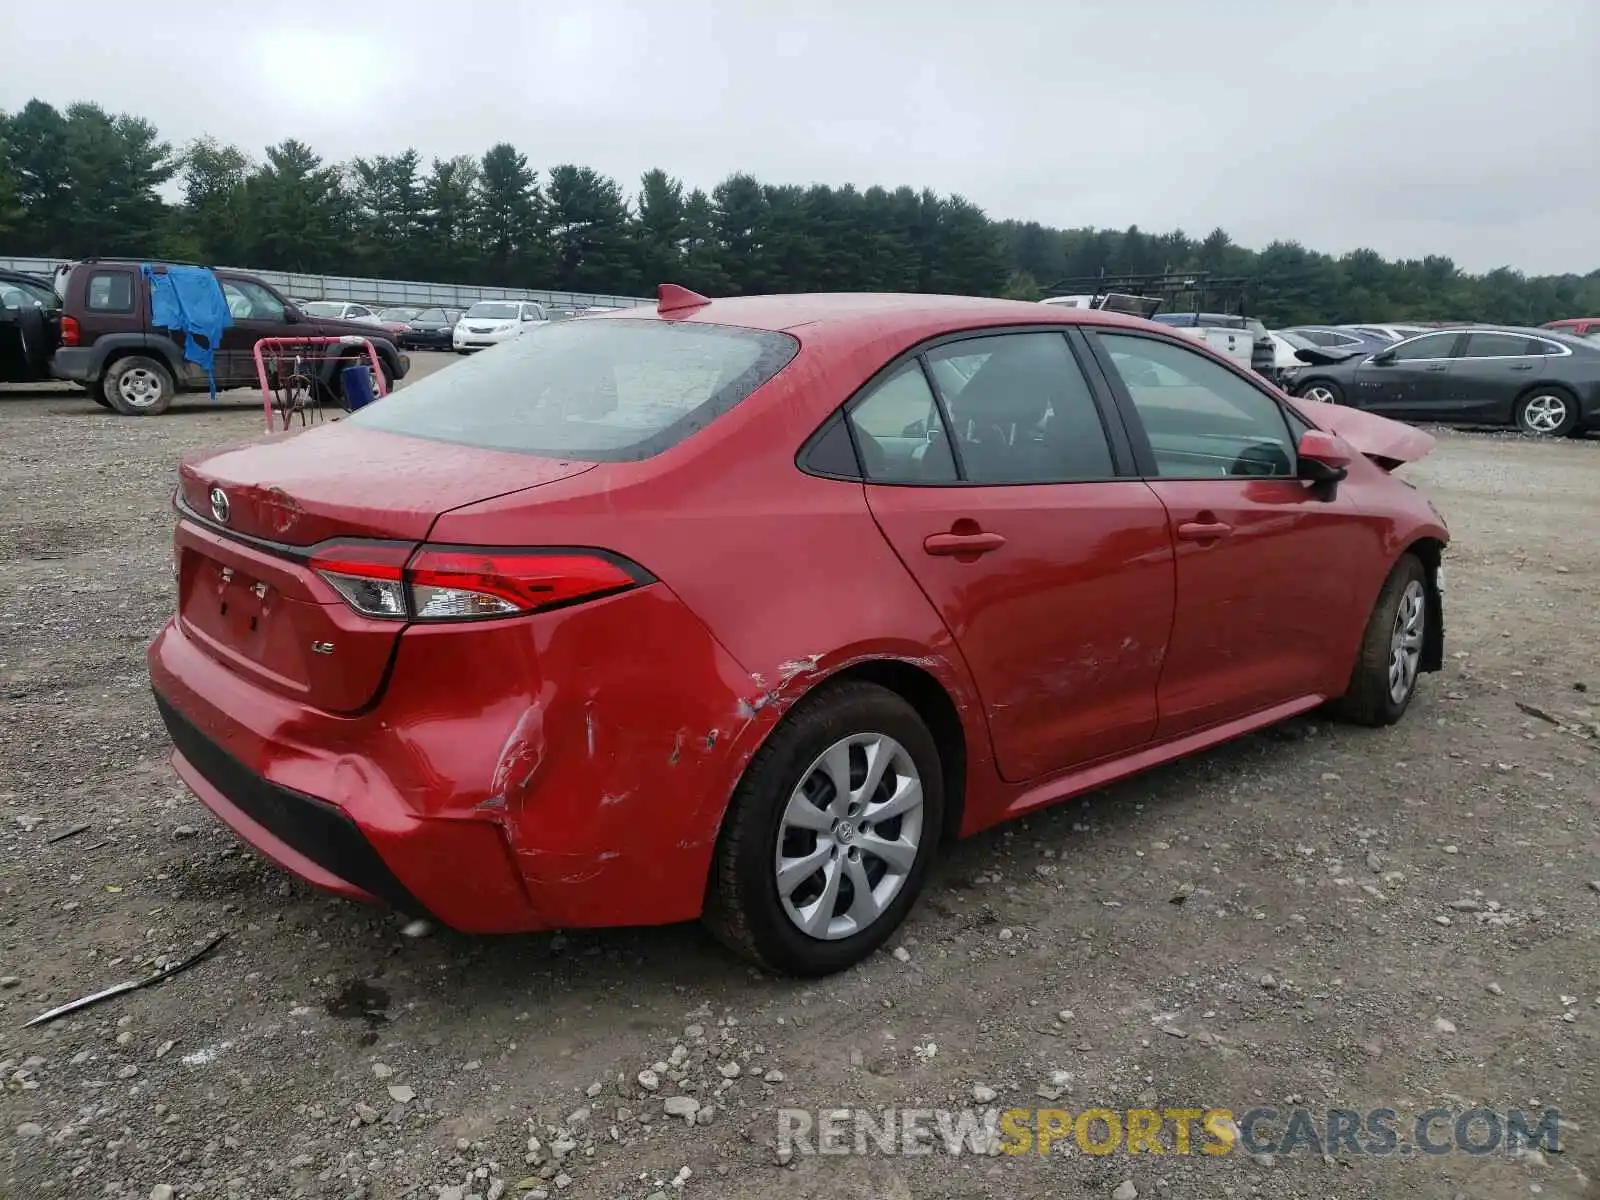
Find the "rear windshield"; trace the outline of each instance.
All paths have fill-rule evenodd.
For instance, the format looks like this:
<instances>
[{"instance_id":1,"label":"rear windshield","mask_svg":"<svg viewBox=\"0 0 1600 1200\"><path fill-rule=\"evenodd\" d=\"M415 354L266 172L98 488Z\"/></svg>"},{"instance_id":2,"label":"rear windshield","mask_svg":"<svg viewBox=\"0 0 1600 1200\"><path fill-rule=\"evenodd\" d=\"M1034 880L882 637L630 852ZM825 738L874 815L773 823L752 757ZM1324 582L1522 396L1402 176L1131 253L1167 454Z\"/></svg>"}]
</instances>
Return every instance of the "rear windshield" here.
<instances>
[{"instance_id":1,"label":"rear windshield","mask_svg":"<svg viewBox=\"0 0 1600 1200\"><path fill-rule=\"evenodd\" d=\"M626 461L646 458L668 448L725 413L780 371L797 353L798 341L786 334L722 326L615 318L557 323L413 382L348 419L375 429L484 448L591 461Z\"/></svg>"}]
</instances>

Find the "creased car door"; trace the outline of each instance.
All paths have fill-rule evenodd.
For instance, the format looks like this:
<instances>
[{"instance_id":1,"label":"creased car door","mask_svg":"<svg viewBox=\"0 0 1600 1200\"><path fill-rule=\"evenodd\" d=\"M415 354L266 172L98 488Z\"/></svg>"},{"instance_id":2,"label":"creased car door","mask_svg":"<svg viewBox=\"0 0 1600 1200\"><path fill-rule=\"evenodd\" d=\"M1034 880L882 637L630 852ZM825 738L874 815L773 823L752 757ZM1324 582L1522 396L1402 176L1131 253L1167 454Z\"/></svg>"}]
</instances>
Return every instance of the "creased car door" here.
<instances>
[{"instance_id":1,"label":"creased car door","mask_svg":"<svg viewBox=\"0 0 1600 1200\"><path fill-rule=\"evenodd\" d=\"M1473 331L1468 336L1460 357L1452 363L1452 402L1436 414L1438 419L1497 421L1509 422L1513 417L1514 400L1542 375L1546 361L1543 350L1552 344L1526 335L1495 331Z\"/></svg>"},{"instance_id":2,"label":"creased car door","mask_svg":"<svg viewBox=\"0 0 1600 1200\"><path fill-rule=\"evenodd\" d=\"M1451 353L1458 340L1457 332L1426 335L1400 343L1385 352L1394 356L1384 363L1369 359L1358 369L1357 406L1396 419L1426 419L1437 412L1438 406L1449 393L1449 377L1452 367Z\"/></svg>"},{"instance_id":3,"label":"creased car door","mask_svg":"<svg viewBox=\"0 0 1600 1200\"><path fill-rule=\"evenodd\" d=\"M1173 551L1164 508L1147 486L1134 478L1116 478L1103 440L1095 452L1106 467L1074 466L1066 438L1081 452L1104 435L1084 378L1060 333L1027 334L974 339L930 351L934 377L954 390L955 423L936 405L916 361L865 395L850 418L868 470L867 501L883 534L952 632L977 684L1002 777L1021 782L1144 744L1156 731L1156 685L1173 616ZM963 462L964 479L957 479L950 434ZM983 461L980 444L995 452Z\"/></svg>"}]
</instances>

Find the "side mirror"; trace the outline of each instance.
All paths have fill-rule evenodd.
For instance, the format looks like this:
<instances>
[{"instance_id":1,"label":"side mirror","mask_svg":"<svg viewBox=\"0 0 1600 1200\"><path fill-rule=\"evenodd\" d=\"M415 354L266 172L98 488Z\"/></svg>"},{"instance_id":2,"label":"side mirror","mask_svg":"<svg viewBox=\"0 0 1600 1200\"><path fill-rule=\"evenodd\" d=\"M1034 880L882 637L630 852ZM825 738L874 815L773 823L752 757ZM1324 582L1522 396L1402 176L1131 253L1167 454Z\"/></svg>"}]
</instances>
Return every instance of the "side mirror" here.
<instances>
[{"instance_id":1,"label":"side mirror","mask_svg":"<svg viewBox=\"0 0 1600 1200\"><path fill-rule=\"evenodd\" d=\"M1372 357L1371 361L1375 364L1382 365L1387 365L1395 361L1395 352L1391 349L1382 351Z\"/></svg>"},{"instance_id":2,"label":"side mirror","mask_svg":"<svg viewBox=\"0 0 1600 1200\"><path fill-rule=\"evenodd\" d=\"M298 310L291 306L285 305L283 312L284 323L293 324L299 323L303 321L303 316Z\"/></svg>"},{"instance_id":3,"label":"side mirror","mask_svg":"<svg viewBox=\"0 0 1600 1200\"><path fill-rule=\"evenodd\" d=\"M1335 435L1322 430L1313 429L1303 433L1297 448L1298 478L1316 483L1336 483L1346 478L1353 453L1348 444Z\"/></svg>"}]
</instances>

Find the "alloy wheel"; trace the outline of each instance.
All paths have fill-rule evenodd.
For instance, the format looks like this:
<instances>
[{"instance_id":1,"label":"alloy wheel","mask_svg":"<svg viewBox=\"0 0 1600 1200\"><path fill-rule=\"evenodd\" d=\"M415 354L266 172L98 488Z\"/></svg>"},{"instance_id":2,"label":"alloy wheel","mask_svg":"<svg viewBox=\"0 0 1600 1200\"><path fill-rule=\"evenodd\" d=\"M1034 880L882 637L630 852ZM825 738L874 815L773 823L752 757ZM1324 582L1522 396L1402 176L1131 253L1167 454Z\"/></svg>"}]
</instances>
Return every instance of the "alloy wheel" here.
<instances>
[{"instance_id":1,"label":"alloy wheel","mask_svg":"<svg viewBox=\"0 0 1600 1200\"><path fill-rule=\"evenodd\" d=\"M1320 403L1334 403L1334 396L1331 390L1323 385L1313 385L1305 390L1303 398Z\"/></svg>"},{"instance_id":2,"label":"alloy wheel","mask_svg":"<svg viewBox=\"0 0 1600 1200\"><path fill-rule=\"evenodd\" d=\"M1388 676L1390 698L1397 706L1405 703L1416 683L1422 648L1426 616L1426 593L1422 582L1413 579L1402 594L1391 634Z\"/></svg>"},{"instance_id":3,"label":"alloy wheel","mask_svg":"<svg viewBox=\"0 0 1600 1200\"><path fill-rule=\"evenodd\" d=\"M857 733L835 742L806 769L790 796L781 817L774 866L778 895L785 914L800 931L811 937L829 941L850 937L868 928L890 907L917 862L923 829L924 787L911 755L895 739L879 733Z\"/></svg>"},{"instance_id":4,"label":"alloy wheel","mask_svg":"<svg viewBox=\"0 0 1600 1200\"><path fill-rule=\"evenodd\" d=\"M1565 424L1568 414L1568 404L1564 397L1556 394L1540 394L1532 397L1525 403L1522 412L1522 421L1528 431L1544 435L1555 434Z\"/></svg>"}]
</instances>

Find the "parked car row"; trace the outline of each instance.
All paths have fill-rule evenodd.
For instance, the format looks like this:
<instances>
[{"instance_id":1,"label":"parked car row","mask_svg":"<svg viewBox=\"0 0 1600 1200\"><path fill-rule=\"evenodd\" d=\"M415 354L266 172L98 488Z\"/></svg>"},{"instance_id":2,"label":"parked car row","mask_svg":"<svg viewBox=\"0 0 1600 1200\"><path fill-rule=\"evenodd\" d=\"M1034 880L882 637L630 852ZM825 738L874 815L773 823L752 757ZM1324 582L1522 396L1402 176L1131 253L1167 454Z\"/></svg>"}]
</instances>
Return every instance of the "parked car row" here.
<instances>
[{"instance_id":1,"label":"parked car row","mask_svg":"<svg viewBox=\"0 0 1600 1200\"><path fill-rule=\"evenodd\" d=\"M1401 420L1513 426L1528 434L1542 436L1576 435L1600 427L1600 341L1568 332L1569 322L1555 327L1472 326L1429 331L1375 349L1317 346L1297 352L1304 365L1285 380L1296 396L1321 402L1347 405Z\"/></svg>"},{"instance_id":2,"label":"parked car row","mask_svg":"<svg viewBox=\"0 0 1600 1200\"><path fill-rule=\"evenodd\" d=\"M150 264L158 275L167 265L140 260L96 258L73 263L52 282L11 272L0 273L0 379L19 383L58 379L81 385L98 404L124 415L154 415L165 411L180 392L257 386L256 343L264 338L361 336L373 344L387 386L408 374L409 360L374 323L327 315L315 305L297 306L262 280L244 273L221 269L213 272L232 319L213 348L211 374L186 356L188 334L152 324L150 285L143 268ZM334 355L318 368L329 398L339 400L341 356Z\"/></svg>"},{"instance_id":3,"label":"parked car row","mask_svg":"<svg viewBox=\"0 0 1600 1200\"><path fill-rule=\"evenodd\" d=\"M607 309L552 310L532 301L481 301L468 308L405 306L378 307L347 301L289 299L259 278L225 268L214 271L232 320L216 348L211 375L185 357L185 334L151 326L150 290L139 260L89 259L59 268L54 279L0 270L0 382L70 381L83 387L97 403L121 413L147 415L165 411L177 394L186 391L245 387L258 383L254 359L255 342L267 337L365 336L372 341L389 384L405 375L410 363L402 352L415 349L452 350L465 354L502 343L534 328Z\"/></svg>"},{"instance_id":4,"label":"parked car row","mask_svg":"<svg viewBox=\"0 0 1600 1200\"><path fill-rule=\"evenodd\" d=\"M376 310L360 304L318 301L301 304L301 310L384 327L402 349L453 350L465 354L505 341L533 326L611 310L603 308L550 308L532 301L479 301L468 308L399 306ZM462 318L468 318L468 325L461 326Z\"/></svg>"}]
</instances>

